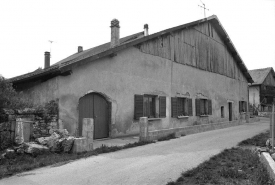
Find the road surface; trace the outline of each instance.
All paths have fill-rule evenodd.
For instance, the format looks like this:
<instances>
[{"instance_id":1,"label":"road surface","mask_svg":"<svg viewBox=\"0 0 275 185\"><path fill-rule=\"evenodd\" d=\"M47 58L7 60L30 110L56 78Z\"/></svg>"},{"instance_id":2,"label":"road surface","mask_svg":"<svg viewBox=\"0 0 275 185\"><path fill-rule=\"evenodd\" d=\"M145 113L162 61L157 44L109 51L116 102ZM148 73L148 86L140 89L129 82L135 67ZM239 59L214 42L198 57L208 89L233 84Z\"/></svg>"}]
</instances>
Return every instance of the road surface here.
<instances>
[{"instance_id":1,"label":"road surface","mask_svg":"<svg viewBox=\"0 0 275 185\"><path fill-rule=\"evenodd\" d=\"M25 185L101 185L155 185L165 184L171 180L176 180L182 172L195 167L212 156L219 153L223 150L237 145L238 142L251 137L268 129L269 125L268 120L255 123L251 123L239 126L223 129L205 132L186 136L168 141L159 142L152 144L100 155L78 160L58 167L46 167L27 172L0 180L0 185L12 185L16 184Z\"/></svg>"}]
</instances>

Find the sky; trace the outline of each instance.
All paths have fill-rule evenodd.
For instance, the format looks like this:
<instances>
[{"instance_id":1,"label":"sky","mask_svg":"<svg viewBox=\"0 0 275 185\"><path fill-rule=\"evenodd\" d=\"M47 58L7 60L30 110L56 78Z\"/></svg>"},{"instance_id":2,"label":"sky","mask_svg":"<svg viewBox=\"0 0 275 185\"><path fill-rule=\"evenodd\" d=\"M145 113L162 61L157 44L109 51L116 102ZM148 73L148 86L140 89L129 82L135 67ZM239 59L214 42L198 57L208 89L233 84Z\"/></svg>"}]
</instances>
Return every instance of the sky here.
<instances>
[{"instance_id":1,"label":"sky","mask_svg":"<svg viewBox=\"0 0 275 185\"><path fill-rule=\"evenodd\" d=\"M204 18L204 10L197 5L202 5L201 0L65 0L0 0L0 48L1 53L0 66L0 75L9 78L21 75L35 70L40 67L44 68L44 51L51 51L51 65L77 52L77 47L80 46L85 50L110 41L110 21L115 18L120 21L120 36L122 37L143 31L143 24L149 24L149 34L151 34L173 27ZM248 70L260 68L271 67L275 68L275 0L202 0L208 9L205 16L217 15L221 23L228 34L246 66Z\"/></svg>"}]
</instances>

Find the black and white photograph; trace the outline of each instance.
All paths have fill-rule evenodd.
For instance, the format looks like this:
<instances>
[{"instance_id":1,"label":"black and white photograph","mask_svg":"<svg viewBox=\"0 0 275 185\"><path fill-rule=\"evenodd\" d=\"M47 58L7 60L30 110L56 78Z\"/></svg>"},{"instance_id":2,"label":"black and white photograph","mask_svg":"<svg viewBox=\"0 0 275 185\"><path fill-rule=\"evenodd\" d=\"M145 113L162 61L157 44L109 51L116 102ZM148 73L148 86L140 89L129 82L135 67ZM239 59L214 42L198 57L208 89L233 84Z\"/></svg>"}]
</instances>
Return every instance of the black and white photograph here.
<instances>
[{"instance_id":1,"label":"black and white photograph","mask_svg":"<svg viewBox=\"0 0 275 185\"><path fill-rule=\"evenodd\" d=\"M275 0L77 0L0 0L0 49L1 53L0 66L0 185L275 185L275 27Z\"/></svg>"}]
</instances>

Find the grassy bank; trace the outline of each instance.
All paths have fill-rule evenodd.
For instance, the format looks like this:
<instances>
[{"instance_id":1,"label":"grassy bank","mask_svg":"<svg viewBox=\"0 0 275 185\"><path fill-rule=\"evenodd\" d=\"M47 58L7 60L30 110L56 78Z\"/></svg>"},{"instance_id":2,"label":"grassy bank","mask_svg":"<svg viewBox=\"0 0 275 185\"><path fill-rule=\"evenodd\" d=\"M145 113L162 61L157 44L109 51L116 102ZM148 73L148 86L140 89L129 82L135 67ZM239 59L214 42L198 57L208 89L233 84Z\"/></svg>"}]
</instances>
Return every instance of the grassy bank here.
<instances>
[{"instance_id":1,"label":"grassy bank","mask_svg":"<svg viewBox=\"0 0 275 185\"><path fill-rule=\"evenodd\" d=\"M175 182L169 182L168 185L177 185L188 184L186 185L205 184L210 185L215 184L219 185L221 184L234 185L232 184L245 185L271 185L275 184L269 177L267 171L262 164L259 159L258 155L250 149L242 149L248 147L242 147L250 145L259 146L265 146L266 141L269 136L269 132L265 132L258 135L252 138L243 141L239 143L239 147L224 150L224 151L219 154L214 156L207 161L201 164L197 167L188 171L184 172Z\"/></svg>"}]
</instances>

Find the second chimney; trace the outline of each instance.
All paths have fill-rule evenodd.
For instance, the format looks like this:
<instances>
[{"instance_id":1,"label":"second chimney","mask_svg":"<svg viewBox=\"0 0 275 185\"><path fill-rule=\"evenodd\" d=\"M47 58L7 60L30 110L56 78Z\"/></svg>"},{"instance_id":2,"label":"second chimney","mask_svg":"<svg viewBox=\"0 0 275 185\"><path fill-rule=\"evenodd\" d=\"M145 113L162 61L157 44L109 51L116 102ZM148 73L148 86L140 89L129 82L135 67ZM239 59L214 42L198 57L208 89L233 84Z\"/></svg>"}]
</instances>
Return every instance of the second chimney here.
<instances>
[{"instance_id":1,"label":"second chimney","mask_svg":"<svg viewBox=\"0 0 275 185\"><path fill-rule=\"evenodd\" d=\"M120 30L119 21L117 19L113 19L111 22L111 27L110 25L111 29L111 48L115 47L120 44L120 32L119 28Z\"/></svg>"},{"instance_id":2,"label":"second chimney","mask_svg":"<svg viewBox=\"0 0 275 185\"><path fill-rule=\"evenodd\" d=\"M83 51L83 47L82 46L78 46L78 53L79 53Z\"/></svg>"},{"instance_id":3,"label":"second chimney","mask_svg":"<svg viewBox=\"0 0 275 185\"><path fill-rule=\"evenodd\" d=\"M45 52L44 56L45 54L44 61L44 69L48 68L49 66L50 68L50 52Z\"/></svg>"},{"instance_id":4,"label":"second chimney","mask_svg":"<svg viewBox=\"0 0 275 185\"><path fill-rule=\"evenodd\" d=\"M148 36L149 35L149 31L148 24L145 24L144 27L144 36Z\"/></svg>"}]
</instances>

